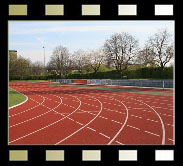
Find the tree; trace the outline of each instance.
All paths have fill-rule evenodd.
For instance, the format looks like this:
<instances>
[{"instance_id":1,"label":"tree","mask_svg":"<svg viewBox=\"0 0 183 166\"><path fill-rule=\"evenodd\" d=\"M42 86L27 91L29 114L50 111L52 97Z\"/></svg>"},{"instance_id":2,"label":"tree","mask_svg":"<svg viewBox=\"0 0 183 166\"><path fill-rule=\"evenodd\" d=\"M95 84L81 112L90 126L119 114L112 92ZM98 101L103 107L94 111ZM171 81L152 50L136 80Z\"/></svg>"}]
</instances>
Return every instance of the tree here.
<instances>
[{"instance_id":1,"label":"tree","mask_svg":"<svg viewBox=\"0 0 183 166\"><path fill-rule=\"evenodd\" d=\"M29 75L30 73L30 60L26 59L21 56L20 55L17 59L17 60L14 67L15 67L14 70L14 75L18 75L22 77L21 78L22 80L25 75Z\"/></svg>"},{"instance_id":2,"label":"tree","mask_svg":"<svg viewBox=\"0 0 183 166\"><path fill-rule=\"evenodd\" d=\"M16 75L16 71L17 61L17 57L15 58L13 58L10 54L9 57L9 76Z\"/></svg>"},{"instance_id":3,"label":"tree","mask_svg":"<svg viewBox=\"0 0 183 166\"><path fill-rule=\"evenodd\" d=\"M40 75L44 74L44 64L42 62L39 61L32 63L31 67L32 65L31 74L34 75Z\"/></svg>"},{"instance_id":4,"label":"tree","mask_svg":"<svg viewBox=\"0 0 183 166\"><path fill-rule=\"evenodd\" d=\"M69 50L67 48L60 45L61 46L57 46L53 51L53 53L48 64L48 66L50 66L54 71L55 69L56 73L60 75L60 79L61 78L63 74L67 73L67 70L70 64L69 55Z\"/></svg>"},{"instance_id":5,"label":"tree","mask_svg":"<svg viewBox=\"0 0 183 166\"><path fill-rule=\"evenodd\" d=\"M154 66L155 64L153 56L151 55L151 51L148 45L145 45L143 49L138 52L137 56L135 61L136 63L137 64L145 66Z\"/></svg>"},{"instance_id":6,"label":"tree","mask_svg":"<svg viewBox=\"0 0 183 166\"><path fill-rule=\"evenodd\" d=\"M85 66L86 67L88 65L88 61L87 56L85 51L84 53L84 51L80 49L80 50L77 51L73 53L72 59L74 67L74 69L75 67L80 74L82 78L83 71Z\"/></svg>"},{"instance_id":7,"label":"tree","mask_svg":"<svg viewBox=\"0 0 183 166\"><path fill-rule=\"evenodd\" d=\"M123 33L118 33L111 36L110 39L106 40L104 46L104 51L107 57L107 58L110 63L111 63L112 61L115 66L117 71L120 73L122 79L123 71L127 70L129 64L132 64L133 62L134 57L137 55L138 49L138 41L131 35L127 33L121 32Z\"/></svg>"},{"instance_id":8,"label":"tree","mask_svg":"<svg viewBox=\"0 0 183 166\"><path fill-rule=\"evenodd\" d=\"M105 56L102 49L97 49L99 50L93 50L89 52L88 51L88 55L87 57L89 58L87 58L91 68L94 70L94 75L96 76L97 73L100 67L104 62L105 60Z\"/></svg>"},{"instance_id":9,"label":"tree","mask_svg":"<svg viewBox=\"0 0 183 166\"><path fill-rule=\"evenodd\" d=\"M64 68L63 73L66 77L69 73L70 73L73 68L73 62L72 61L69 57L65 59L65 63L63 67L64 67L63 70Z\"/></svg>"},{"instance_id":10,"label":"tree","mask_svg":"<svg viewBox=\"0 0 183 166\"><path fill-rule=\"evenodd\" d=\"M161 68L161 75L163 78L163 72L166 65L172 59L174 55L174 51L173 44L171 40L171 36L172 36L166 29L162 29L162 30L156 33L151 37L149 39L147 42L148 47L149 45L150 51L150 55L153 57L155 64Z\"/></svg>"}]
</instances>

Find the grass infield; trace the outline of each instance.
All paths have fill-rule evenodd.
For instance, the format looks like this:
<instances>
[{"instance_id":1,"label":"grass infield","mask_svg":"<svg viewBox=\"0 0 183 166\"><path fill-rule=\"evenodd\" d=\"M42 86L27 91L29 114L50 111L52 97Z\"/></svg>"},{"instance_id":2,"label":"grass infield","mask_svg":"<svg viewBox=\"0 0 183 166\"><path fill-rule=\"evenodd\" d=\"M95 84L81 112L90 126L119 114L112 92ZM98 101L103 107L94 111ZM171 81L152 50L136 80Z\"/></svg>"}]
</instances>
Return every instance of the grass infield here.
<instances>
[{"instance_id":1,"label":"grass infield","mask_svg":"<svg viewBox=\"0 0 183 166\"><path fill-rule=\"evenodd\" d=\"M26 96L24 96L24 95L17 92L10 88L9 89L9 107L11 107L15 105L19 104L26 100Z\"/></svg>"}]
</instances>

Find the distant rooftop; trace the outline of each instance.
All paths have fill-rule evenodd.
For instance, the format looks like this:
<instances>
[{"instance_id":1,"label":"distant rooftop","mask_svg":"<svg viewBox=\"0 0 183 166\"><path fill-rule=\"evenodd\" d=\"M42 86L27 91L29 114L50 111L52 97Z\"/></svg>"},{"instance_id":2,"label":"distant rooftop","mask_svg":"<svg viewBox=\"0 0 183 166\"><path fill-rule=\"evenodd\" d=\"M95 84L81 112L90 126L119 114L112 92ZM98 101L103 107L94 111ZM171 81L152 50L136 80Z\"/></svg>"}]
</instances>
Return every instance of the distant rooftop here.
<instances>
[{"instance_id":1,"label":"distant rooftop","mask_svg":"<svg viewBox=\"0 0 183 166\"><path fill-rule=\"evenodd\" d=\"M10 50L8 51L17 52L17 50L16 50Z\"/></svg>"}]
</instances>

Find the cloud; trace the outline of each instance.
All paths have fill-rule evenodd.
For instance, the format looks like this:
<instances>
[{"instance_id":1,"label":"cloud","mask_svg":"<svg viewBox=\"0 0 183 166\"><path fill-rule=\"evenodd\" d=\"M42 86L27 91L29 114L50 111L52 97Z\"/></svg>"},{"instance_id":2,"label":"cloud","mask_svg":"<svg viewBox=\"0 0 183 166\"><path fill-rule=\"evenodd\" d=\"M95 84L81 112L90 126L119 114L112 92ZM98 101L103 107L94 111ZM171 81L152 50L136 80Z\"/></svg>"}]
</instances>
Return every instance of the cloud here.
<instances>
[{"instance_id":1,"label":"cloud","mask_svg":"<svg viewBox=\"0 0 183 166\"><path fill-rule=\"evenodd\" d=\"M17 46L15 47L20 46L36 46L39 44L36 42L10 42L10 44L9 42L10 46L14 47Z\"/></svg>"},{"instance_id":2,"label":"cloud","mask_svg":"<svg viewBox=\"0 0 183 166\"><path fill-rule=\"evenodd\" d=\"M174 25L173 21L49 21L45 22L41 21L11 21L9 24L9 49L18 49L18 54L30 59L34 62L39 60L43 62L44 61L43 46L45 46L46 54L46 62L48 62L54 48L55 47L60 44L64 46L68 47L71 53L81 48L85 50L90 49L94 49L99 47L103 45L104 41L110 37L113 33L122 32L127 32L135 36L143 46L144 41L150 36L157 32L158 29L162 29L167 28L168 31L174 34Z\"/></svg>"},{"instance_id":3,"label":"cloud","mask_svg":"<svg viewBox=\"0 0 183 166\"><path fill-rule=\"evenodd\" d=\"M117 22L119 23L113 22L115 23L108 21L110 22L98 22L98 25L94 24L91 24L91 22L84 24L84 22L83 21L81 26L80 23L74 22L71 24L60 22L62 23L49 22L51 23L45 25L41 22L40 24L28 24L29 26L18 24L14 26L10 26L10 34L17 35L26 35L24 34L31 35L36 34L55 33L60 33L89 32L120 32L122 31L131 33L153 33L157 31L157 29L167 28L168 30L172 32L173 31L173 27L171 26L167 26L167 24L162 22L161 24L159 21L158 25L156 22L153 26L153 24L151 21L150 24L149 24L144 21L143 20L142 24L138 23L136 25L132 22L128 23ZM35 25L33 26L30 25Z\"/></svg>"},{"instance_id":4,"label":"cloud","mask_svg":"<svg viewBox=\"0 0 183 166\"><path fill-rule=\"evenodd\" d=\"M46 42L43 38L39 37L34 38L38 41L39 41L40 44L44 46L46 43Z\"/></svg>"}]
</instances>

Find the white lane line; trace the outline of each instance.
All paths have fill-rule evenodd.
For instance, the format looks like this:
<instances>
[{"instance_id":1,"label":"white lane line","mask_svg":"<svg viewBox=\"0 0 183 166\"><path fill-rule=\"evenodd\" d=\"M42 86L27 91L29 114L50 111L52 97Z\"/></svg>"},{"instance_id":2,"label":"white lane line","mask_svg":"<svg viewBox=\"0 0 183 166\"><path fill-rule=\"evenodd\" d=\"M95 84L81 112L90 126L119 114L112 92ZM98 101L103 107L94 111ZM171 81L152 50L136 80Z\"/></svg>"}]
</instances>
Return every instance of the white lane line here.
<instances>
[{"instance_id":1,"label":"white lane line","mask_svg":"<svg viewBox=\"0 0 183 166\"><path fill-rule=\"evenodd\" d=\"M158 123L159 122L161 121L157 121L152 119L146 119L146 120Z\"/></svg>"},{"instance_id":2,"label":"white lane line","mask_svg":"<svg viewBox=\"0 0 183 166\"><path fill-rule=\"evenodd\" d=\"M31 100L37 103L38 103L38 105L26 110L16 114L14 114L8 117L11 117L24 113L37 107L41 105L42 105L47 108L50 109L52 109L42 104L45 102L45 99L51 100L59 104L61 102L58 102L52 99L42 96L32 92L28 92L39 96L42 98L43 98L43 102L41 103L40 103L35 100L31 98L29 99ZM56 96L57 98L61 98L55 95L52 96ZM49 93L44 92L46 93L44 94L48 94ZM32 88L28 88L26 89L30 89ZM49 94L49 95L53 95L51 94ZM26 91L25 89L24 91Z\"/></svg>"},{"instance_id":3,"label":"white lane line","mask_svg":"<svg viewBox=\"0 0 183 166\"><path fill-rule=\"evenodd\" d=\"M118 141L114 141L117 143L121 145L126 145Z\"/></svg>"},{"instance_id":4,"label":"white lane line","mask_svg":"<svg viewBox=\"0 0 183 166\"><path fill-rule=\"evenodd\" d=\"M21 112L14 114L8 117L10 118L21 114L29 111L41 105L41 103L39 103L39 104L33 107ZM44 99L42 103L44 103L45 99ZM33 100L31 98L28 99Z\"/></svg>"},{"instance_id":5,"label":"white lane line","mask_svg":"<svg viewBox=\"0 0 183 166\"><path fill-rule=\"evenodd\" d=\"M66 117L69 119L72 121L73 121L81 125L85 125L81 123L72 119L73 118ZM87 128L89 129L95 132L96 132L96 130L92 128L88 127ZM58 111L57 114L61 114L62 113L58 113ZM105 119L107 118L103 117L101 117ZM55 111L53 111L55 112L57 111ZM118 123L120 123L119 121ZM100 116L99 115L99 117L100 117ZM107 137L107 136L106 135L106 137ZM109 138L110 140L110 137Z\"/></svg>"},{"instance_id":6,"label":"white lane line","mask_svg":"<svg viewBox=\"0 0 183 166\"><path fill-rule=\"evenodd\" d=\"M124 124L123 123L113 120L110 121L120 124Z\"/></svg>"},{"instance_id":7,"label":"white lane line","mask_svg":"<svg viewBox=\"0 0 183 166\"><path fill-rule=\"evenodd\" d=\"M66 118L78 124L83 126L84 124L81 123L69 117ZM59 112L58 114L60 114Z\"/></svg>"},{"instance_id":8,"label":"white lane line","mask_svg":"<svg viewBox=\"0 0 183 166\"><path fill-rule=\"evenodd\" d=\"M8 143L10 144L14 142L24 138L38 132L47 128L63 120L69 116L74 113L79 109L81 105L81 101L78 99L80 102L80 103L76 110L75 110L68 115L50 124L41 128L30 133L18 138L11 141ZM74 97L77 99L77 97L73 96Z\"/></svg>"},{"instance_id":9,"label":"white lane line","mask_svg":"<svg viewBox=\"0 0 183 166\"><path fill-rule=\"evenodd\" d=\"M61 103L62 105L62 98L59 97L61 102L59 102L59 103L56 107L52 109L48 107L43 104L45 101L45 97L42 97L40 94L39 97L40 95L43 99L43 101L44 102L40 103L35 100L31 98L30 99L35 102L39 104L39 105L43 105L42 106L47 108L48 109L50 110L46 112L39 115L26 120L18 123L11 126L8 127L10 128L23 124L27 122L41 117L49 113L60 106ZM23 112L25 112L24 110Z\"/></svg>"},{"instance_id":10,"label":"white lane line","mask_svg":"<svg viewBox=\"0 0 183 166\"><path fill-rule=\"evenodd\" d=\"M26 99L22 102L16 105L12 106L8 108L9 110L16 107L21 105L28 101L28 96L26 96L26 95L15 90L16 89L10 88L12 89L18 93L26 97Z\"/></svg>"},{"instance_id":11,"label":"white lane line","mask_svg":"<svg viewBox=\"0 0 183 166\"><path fill-rule=\"evenodd\" d=\"M107 111L109 111L118 113L123 114L127 114L125 113L114 110L112 110L108 108L103 108Z\"/></svg>"},{"instance_id":12,"label":"white lane line","mask_svg":"<svg viewBox=\"0 0 183 166\"><path fill-rule=\"evenodd\" d=\"M146 108L142 108L138 107L140 108L132 108L135 109L143 109L144 110ZM150 110L150 112L151 112L151 111Z\"/></svg>"},{"instance_id":13,"label":"white lane line","mask_svg":"<svg viewBox=\"0 0 183 166\"><path fill-rule=\"evenodd\" d=\"M166 116L173 117L175 116L167 114L159 113L160 114Z\"/></svg>"},{"instance_id":14,"label":"white lane line","mask_svg":"<svg viewBox=\"0 0 183 166\"><path fill-rule=\"evenodd\" d=\"M84 124L81 123L75 120L75 122L83 126Z\"/></svg>"},{"instance_id":15,"label":"white lane line","mask_svg":"<svg viewBox=\"0 0 183 166\"><path fill-rule=\"evenodd\" d=\"M86 113L88 113L95 116L96 114L89 112ZM86 112L87 111L84 111L82 112Z\"/></svg>"},{"instance_id":16,"label":"white lane line","mask_svg":"<svg viewBox=\"0 0 183 166\"><path fill-rule=\"evenodd\" d=\"M140 111L152 113L154 112L146 110L142 110Z\"/></svg>"},{"instance_id":17,"label":"white lane line","mask_svg":"<svg viewBox=\"0 0 183 166\"><path fill-rule=\"evenodd\" d=\"M169 138L167 139L171 141L174 142L174 140Z\"/></svg>"},{"instance_id":18,"label":"white lane line","mask_svg":"<svg viewBox=\"0 0 183 166\"><path fill-rule=\"evenodd\" d=\"M147 131L143 131L149 134L154 135L160 137L160 135Z\"/></svg>"},{"instance_id":19,"label":"white lane line","mask_svg":"<svg viewBox=\"0 0 183 166\"><path fill-rule=\"evenodd\" d=\"M151 119L146 119L148 120L156 123L161 122L156 120ZM174 127L174 125L166 123L164 123L165 125Z\"/></svg>"},{"instance_id":20,"label":"white lane line","mask_svg":"<svg viewBox=\"0 0 183 166\"><path fill-rule=\"evenodd\" d=\"M19 125L27 122L38 118L47 114L53 111L51 110L48 111L44 113L34 117L26 120L18 123L11 126L8 127L11 128Z\"/></svg>"},{"instance_id":21,"label":"white lane line","mask_svg":"<svg viewBox=\"0 0 183 166\"><path fill-rule=\"evenodd\" d=\"M95 132L96 132L96 130L92 128L88 127L87 128L89 129Z\"/></svg>"},{"instance_id":22,"label":"white lane line","mask_svg":"<svg viewBox=\"0 0 183 166\"><path fill-rule=\"evenodd\" d=\"M66 118L74 122L76 121L69 117ZM60 113L59 112L59 114L60 114Z\"/></svg>"},{"instance_id":23,"label":"white lane line","mask_svg":"<svg viewBox=\"0 0 183 166\"><path fill-rule=\"evenodd\" d=\"M24 111L14 114L8 117L10 118L21 114L33 109L39 106L45 102L45 97L42 102L43 103L40 103L34 100L34 102L38 103L39 104L35 106ZM28 98L31 100L32 100L32 98ZM19 89L20 89L20 88L19 87ZM24 89L24 91L25 91L25 90Z\"/></svg>"},{"instance_id":24,"label":"white lane line","mask_svg":"<svg viewBox=\"0 0 183 166\"><path fill-rule=\"evenodd\" d=\"M159 114L154 108L147 104L141 101L138 102L140 102L152 109L156 114L160 120L162 128L162 145L166 144L165 143L165 128L164 123L160 115ZM133 99L137 101L139 100Z\"/></svg>"},{"instance_id":25,"label":"white lane line","mask_svg":"<svg viewBox=\"0 0 183 166\"><path fill-rule=\"evenodd\" d=\"M82 103L90 106L97 107L99 106L95 105L83 102L85 103Z\"/></svg>"},{"instance_id":26,"label":"white lane line","mask_svg":"<svg viewBox=\"0 0 183 166\"><path fill-rule=\"evenodd\" d=\"M99 116L100 118L105 119L107 120L108 118L101 116Z\"/></svg>"},{"instance_id":27,"label":"white lane line","mask_svg":"<svg viewBox=\"0 0 183 166\"><path fill-rule=\"evenodd\" d=\"M142 119L142 117L134 115L129 115L133 117Z\"/></svg>"},{"instance_id":28,"label":"white lane line","mask_svg":"<svg viewBox=\"0 0 183 166\"><path fill-rule=\"evenodd\" d=\"M114 120L110 120L112 121L119 124L123 124L119 122ZM105 119L105 117L99 116L100 117ZM112 100L117 100L115 99L109 99ZM118 102L122 103L119 101L118 101ZM127 113L122 113L125 114ZM120 106L122 106L121 104ZM107 117L106 119L108 119ZM84 94L84 96L85 96L85 95ZM103 96L104 96L104 95L103 94ZM120 111L120 113L121 113L121 112Z\"/></svg>"},{"instance_id":29,"label":"white lane line","mask_svg":"<svg viewBox=\"0 0 183 166\"><path fill-rule=\"evenodd\" d=\"M84 124L81 123L69 117L66 118L74 122L83 126ZM65 115L63 115L63 114L56 111L53 112L57 112L55 113L59 114L65 117Z\"/></svg>"},{"instance_id":30,"label":"white lane line","mask_svg":"<svg viewBox=\"0 0 183 166\"><path fill-rule=\"evenodd\" d=\"M172 108L164 107L154 106L150 106L154 108L166 109L170 109ZM170 107L170 106L169 105L169 107Z\"/></svg>"},{"instance_id":31,"label":"white lane line","mask_svg":"<svg viewBox=\"0 0 183 166\"><path fill-rule=\"evenodd\" d=\"M164 124L166 125L174 127L174 125L166 123Z\"/></svg>"},{"instance_id":32,"label":"white lane line","mask_svg":"<svg viewBox=\"0 0 183 166\"><path fill-rule=\"evenodd\" d=\"M102 111L103 110L103 106L101 102L99 101L101 100L99 100L95 98L97 100L98 100L99 104L100 103L101 107L101 108L97 115L90 121L82 127L81 128L77 130L73 133L61 140L54 145L57 145L69 138L81 130L86 127L96 119ZM93 96L92 98L94 98Z\"/></svg>"},{"instance_id":33,"label":"white lane line","mask_svg":"<svg viewBox=\"0 0 183 166\"><path fill-rule=\"evenodd\" d=\"M119 130L113 138L109 141L108 145L110 145L117 137L123 129L125 126L127 122L128 118L128 109L125 104L124 104L120 101L116 99L112 98L115 100L119 102L125 107L126 111L126 118L123 124Z\"/></svg>"},{"instance_id":34,"label":"white lane line","mask_svg":"<svg viewBox=\"0 0 183 166\"><path fill-rule=\"evenodd\" d=\"M129 125L125 125L131 128L133 128L137 130L141 130L139 128Z\"/></svg>"},{"instance_id":35,"label":"white lane line","mask_svg":"<svg viewBox=\"0 0 183 166\"><path fill-rule=\"evenodd\" d=\"M98 133L101 135L109 139L110 139L110 137L102 133Z\"/></svg>"},{"instance_id":36,"label":"white lane line","mask_svg":"<svg viewBox=\"0 0 183 166\"><path fill-rule=\"evenodd\" d=\"M80 112L75 112L80 114L87 113L92 114L93 115L97 115L95 114L90 113L93 112L99 112L97 111L85 111L81 109L77 109L82 111ZM63 114L70 114L68 113L60 113ZM62 102L62 104L63 104L63 103Z\"/></svg>"},{"instance_id":37,"label":"white lane line","mask_svg":"<svg viewBox=\"0 0 183 166\"><path fill-rule=\"evenodd\" d=\"M162 145L166 144L165 143L165 127L163 121L161 117L158 113L153 107L154 106L151 106L139 100L135 99L131 97L130 96L131 99L142 103L150 108L155 112L153 113L157 113L156 114L160 120L162 128ZM121 98L121 95L114 94L117 96L120 96ZM160 108L161 108L161 107L160 106Z\"/></svg>"},{"instance_id":38,"label":"white lane line","mask_svg":"<svg viewBox=\"0 0 183 166\"><path fill-rule=\"evenodd\" d=\"M32 92L29 92L35 94L43 98L45 98L51 101L55 102L59 104L60 102L54 100L50 98L45 97ZM54 96L58 98L60 98L60 97L56 95L50 94L47 92L43 93L46 94ZM62 104L72 108L76 109L76 107L73 107L67 104L62 103ZM67 97L61 97L65 99ZM75 100L70 100L73 101L77 101ZM30 89L29 87L28 89ZM48 87L47 89L49 89ZM37 103L39 103L38 101ZM48 106L47 108L49 108ZM69 89L70 89L70 88L69 87ZM44 88L44 90L45 90L45 89ZM79 101L78 100L78 102L79 102ZM45 107L46 107L46 106L45 105Z\"/></svg>"}]
</instances>

